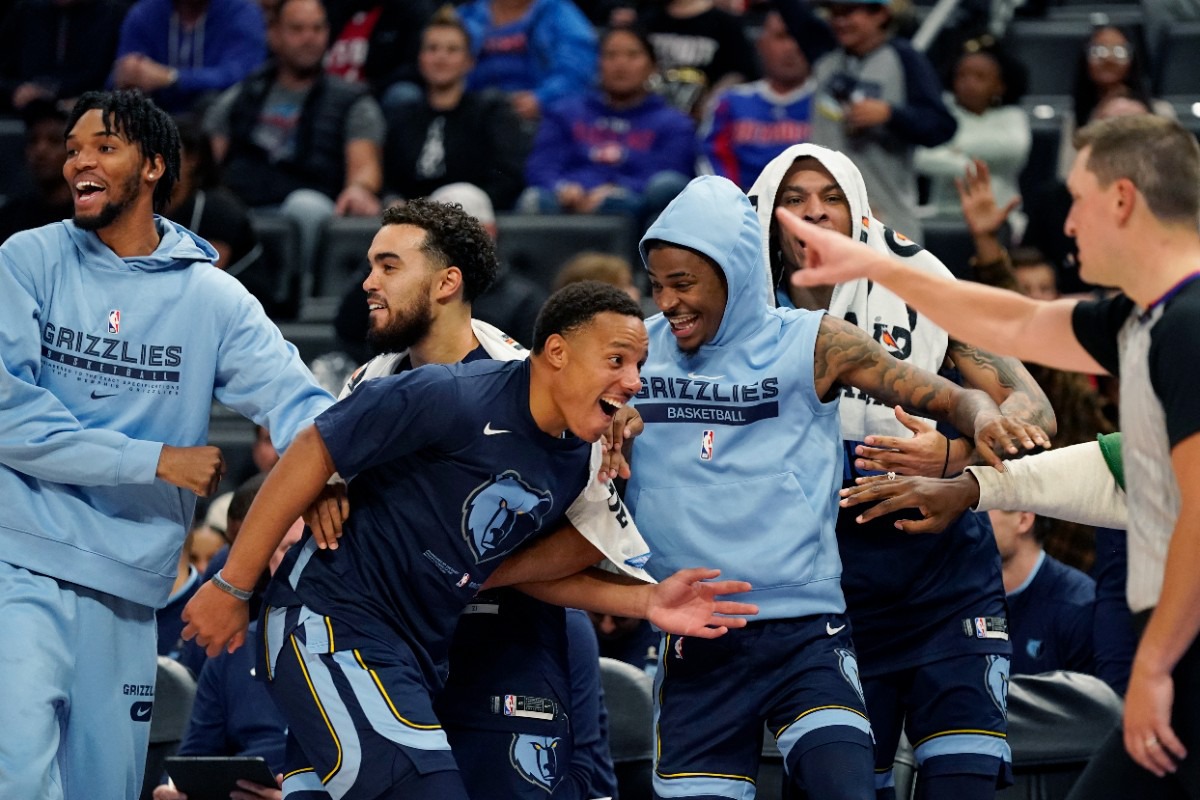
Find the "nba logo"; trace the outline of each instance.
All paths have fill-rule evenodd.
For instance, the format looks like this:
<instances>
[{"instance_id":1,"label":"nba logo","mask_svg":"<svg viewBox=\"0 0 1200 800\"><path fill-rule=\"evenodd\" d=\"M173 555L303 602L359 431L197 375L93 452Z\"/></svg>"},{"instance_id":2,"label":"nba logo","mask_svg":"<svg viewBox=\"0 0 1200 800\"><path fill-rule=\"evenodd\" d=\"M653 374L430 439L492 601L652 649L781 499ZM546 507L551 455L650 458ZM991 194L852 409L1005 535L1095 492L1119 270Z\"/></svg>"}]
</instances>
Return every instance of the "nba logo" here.
<instances>
[{"instance_id":1,"label":"nba logo","mask_svg":"<svg viewBox=\"0 0 1200 800\"><path fill-rule=\"evenodd\" d=\"M974 619L975 624L976 634L977 638L987 638L987 627L985 618L981 617L978 617Z\"/></svg>"},{"instance_id":2,"label":"nba logo","mask_svg":"<svg viewBox=\"0 0 1200 800\"><path fill-rule=\"evenodd\" d=\"M111 334L117 334L120 330L120 324L121 312L118 310L111 310L108 313L108 320L107 331Z\"/></svg>"},{"instance_id":3,"label":"nba logo","mask_svg":"<svg viewBox=\"0 0 1200 800\"><path fill-rule=\"evenodd\" d=\"M706 430L702 432L702 445L700 455L701 460L710 461L713 455L714 430Z\"/></svg>"},{"instance_id":4,"label":"nba logo","mask_svg":"<svg viewBox=\"0 0 1200 800\"><path fill-rule=\"evenodd\" d=\"M504 715L511 716L516 712L516 696L512 695L505 695L504 700Z\"/></svg>"}]
</instances>

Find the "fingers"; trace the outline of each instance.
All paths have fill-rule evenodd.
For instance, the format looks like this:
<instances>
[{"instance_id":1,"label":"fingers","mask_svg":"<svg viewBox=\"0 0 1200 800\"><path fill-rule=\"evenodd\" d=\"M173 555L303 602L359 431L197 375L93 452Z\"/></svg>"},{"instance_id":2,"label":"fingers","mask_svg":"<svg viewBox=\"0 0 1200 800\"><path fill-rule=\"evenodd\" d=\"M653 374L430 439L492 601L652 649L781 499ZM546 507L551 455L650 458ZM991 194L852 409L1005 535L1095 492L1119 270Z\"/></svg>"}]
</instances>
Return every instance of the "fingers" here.
<instances>
[{"instance_id":1,"label":"fingers","mask_svg":"<svg viewBox=\"0 0 1200 800\"><path fill-rule=\"evenodd\" d=\"M752 587L750 583L743 581L726 580L724 581L702 581L700 586L698 587L710 597L722 596L749 592ZM757 609L752 606L747 606L755 610L744 612L730 612L733 613L757 613Z\"/></svg>"},{"instance_id":2,"label":"fingers","mask_svg":"<svg viewBox=\"0 0 1200 800\"><path fill-rule=\"evenodd\" d=\"M982 440L976 443L976 453L984 464L993 467L999 471L1006 472L1002 458L993 451L992 446L987 442Z\"/></svg>"},{"instance_id":3,"label":"fingers","mask_svg":"<svg viewBox=\"0 0 1200 800\"><path fill-rule=\"evenodd\" d=\"M694 583L711 579L720 575L720 570L716 569L699 567L680 569L672 576L687 583Z\"/></svg>"},{"instance_id":4,"label":"fingers","mask_svg":"<svg viewBox=\"0 0 1200 800\"><path fill-rule=\"evenodd\" d=\"M759 610L757 605L749 603L733 601L716 601L713 606L714 608L714 614L725 616L756 616Z\"/></svg>"},{"instance_id":5,"label":"fingers","mask_svg":"<svg viewBox=\"0 0 1200 800\"><path fill-rule=\"evenodd\" d=\"M897 405L894 410L897 420L907 428L915 433L920 433L933 430L934 426L922 419L906 412L901 406ZM888 438L892 437L867 437L869 442L871 439Z\"/></svg>"},{"instance_id":6,"label":"fingers","mask_svg":"<svg viewBox=\"0 0 1200 800\"><path fill-rule=\"evenodd\" d=\"M688 636L693 638L710 639L718 638L728 632L728 628L725 625L717 627L705 627L699 628L693 631L689 632Z\"/></svg>"},{"instance_id":7,"label":"fingers","mask_svg":"<svg viewBox=\"0 0 1200 800\"><path fill-rule=\"evenodd\" d=\"M1162 777L1175 772L1177 768L1173 755L1181 759L1187 751L1169 726L1159 726L1146 733L1139 729L1126 730L1124 735L1126 748L1132 758L1143 767L1157 776Z\"/></svg>"},{"instance_id":8,"label":"fingers","mask_svg":"<svg viewBox=\"0 0 1200 800\"><path fill-rule=\"evenodd\" d=\"M896 520L895 527L900 531L910 534L935 534L941 532L953 521L953 517L939 514L924 516L919 520ZM925 509L919 509L925 514Z\"/></svg>"}]
</instances>

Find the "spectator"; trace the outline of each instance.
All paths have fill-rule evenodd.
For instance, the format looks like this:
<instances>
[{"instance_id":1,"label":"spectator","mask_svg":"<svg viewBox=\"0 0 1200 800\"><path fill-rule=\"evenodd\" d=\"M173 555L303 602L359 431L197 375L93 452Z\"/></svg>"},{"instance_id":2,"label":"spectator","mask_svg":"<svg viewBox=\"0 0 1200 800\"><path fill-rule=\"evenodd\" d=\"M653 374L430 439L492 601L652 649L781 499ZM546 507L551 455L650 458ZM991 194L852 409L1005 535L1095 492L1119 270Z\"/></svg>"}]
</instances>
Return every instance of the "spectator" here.
<instances>
[{"instance_id":1,"label":"spectator","mask_svg":"<svg viewBox=\"0 0 1200 800\"><path fill-rule=\"evenodd\" d=\"M507 99L497 91L467 92L465 84L473 64L468 33L452 10L448 6L434 16L422 32L418 65L425 87L424 92L385 109L387 116L387 135L383 155L386 193L406 198L425 197L441 186L461 182L474 183L486 192L494 209L510 210L524 185L523 171L529 140L519 132L519 122Z\"/></svg>"},{"instance_id":2,"label":"spectator","mask_svg":"<svg viewBox=\"0 0 1200 800\"><path fill-rule=\"evenodd\" d=\"M1174 110L1169 103L1152 99L1150 91L1150 80L1137 37L1115 26L1105 25L1096 27L1084 43L1077 60L1072 98L1073 114L1064 116L1059 154L1058 177L1064 182L1076 154L1073 144L1074 132L1091 121L1141 112L1140 105L1158 115L1175 118ZM1100 110L1106 102L1121 98L1136 101L1140 106L1124 103Z\"/></svg>"},{"instance_id":3,"label":"spectator","mask_svg":"<svg viewBox=\"0 0 1200 800\"><path fill-rule=\"evenodd\" d=\"M1028 159L1032 138L1028 116L1017 103L1024 91L1025 78L1021 66L996 47L975 39L967 42L952 71L952 93L946 97L947 106L957 122L957 131L950 141L935 147L917 149L914 162L918 173L930 178L929 211L940 217L959 218L960 206L955 182L976 158L988 164L997 204L1007 208L1018 196L1018 178ZM1017 240L1023 232L1026 218L1014 209L1007 215Z\"/></svg>"},{"instance_id":4,"label":"spectator","mask_svg":"<svg viewBox=\"0 0 1200 800\"><path fill-rule=\"evenodd\" d=\"M809 82L810 64L776 10L766 16L757 44L764 77L750 84L732 87L719 93L701 131L703 154L709 171L730 179L746 191L769 161L789 146L807 141L810 135L811 105L814 86Z\"/></svg>"},{"instance_id":5,"label":"spectator","mask_svg":"<svg viewBox=\"0 0 1200 800\"><path fill-rule=\"evenodd\" d=\"M310 266L323 223L332 215L373 215L379 213L382 178L380 150L384 136L384 121L378 104L361 89L324 74L321 65L328 43L329 29L324 8L319 0L280 0L269 29L274 61L221 95L204 120L218 161L224 164L226 184L251 208L275 208L299 222L302 266Z\"/></svg>"},{"instance_id":6,"label":"spectator","mask_svg":"<svg viewBox=\"0 0 1200 800\"><path fill-rule=\"evenodd\" d=\"M524 120L533 123L550 103L566 96L580 93L592 84L596 60L596 36L590 24L570 0L474 0L458 10L471 37L475 68L469 77L468 88L472 90L491 88L509 93L514 110Z\"/></svg>"},{"instance_id":7,"label":"spectator","mask_svg":"<svg viewBox=\"0 0 1200 800\"><path fill-rule=\"evenodd\" d=\"M343 0L329 5L329 13L333 38L325 62L325 71L350 83L367 87L376 98L382 98L389 87L399 83L411 92L417 92L417 55L420 44L420 32L433 12L433 3L428 0Z\"/></svg>"},{"instance_id":8,"label":"spectator","mask_svg":"<svg viewBox=\"0 0 1200 800\"><path fill-rule=\"evenodd\" d=\"M190 110L201 99L234 85L262 63L266 55L261 11L249 0L138 0L130 10L123 23L111 80L117 88L137 88L152 96L163 109L173 113Z\"/></svg>"},{"instance_id":9,"label":"spectator","mask_svg":"<svg viewBox=\"0 0 1200 800\"><path fill-rule=\"evenodd\" d=\"M102 88L116 52L125 5L118 0L17 0L0 22L0 111L21 111L31 100L70 101L86 91Z\"/></svg>"},{"instance_id":10,"label":"spectator","mask_svg":"<svg viewBox=\"0 0 1200 800\"><path fill-rule=\"evenodd\" d=\"M1012 645L1011 675L1030 674L1059 670L1068 670L1092 674L1094 670L1092 631L1096 592L1095 582L1085 574L1048 556L1042 548L1037 517L1032 512L990 510L988 514L1000 554L1008 611L1009 634Z\"/></svg>"},{"instance_id":11,"label":"spectator","mask_svg":"<svg viewBox=\"0 0 1200 800\"><path fill-rule=\"evenodd\" d=\"M648 90L648 83L656 68L654 52L645 36L632 27L614 27L605 32L601 40L600 90L578 97L566 98L549 108L540 126L526 166L527 189L518 206L524 211L544 213L590 213L627 214L634 218L642 230L686 184L693 172L695 157L694 130L691 121Z\"/></svg>"},{"instance_id":12,"label":"spectator","mask_svg":"<svg viewBox=\"0 0 1200 800\"><path fill-rule=\"evenodd\" d=\"M6 240L14 233L72 217L73 203L71 188L63 178L63 167L66 160L66 151L63 143L67 116L52 100L38 99L24 105L25 141L24 158L34 186L27 192L7 199L0 215L0 243Z\"/></svg>"},{"instance_id":13,"label":"spectator","mask_svg":"<svg viewBox=\"0 0 1200 800\"><path fill-rule=\"evenodd\" d=\"M259 242L246 207L229 189L221 185L210 143L197 119L187 118L178 120L182 152L180 178L163 215L185 226L212 244L218 255L216 266L237 278L259 301L270 316L276 318L294 313L280 289L281 276Z\"/></svg>"},{"instance_id":14,"label":"spectator","mask_svg":"<svg viewBox=\"0 0 1200 800\"><path fill-rule=\"evenodd\" d=\"M676 109L698 118L702 116L709 97L725 88L758 77L753 54L746 39L741 18L715 7L711 0L669 0L665 4L651 8L641 15L641 23L646 28L662 73L662 92Z\"/></svg>"},{"instance_id":15,"label":"spectator","mask_svg":"<svg viewBox=\"0 0 1200 800\"><path fill-rule=\"evenodd\" d=\"M862 172L875 216L894 230L918 242L922 235L916 214L917 194L913 157L915 146L933 147L952 139L957 125L941 99L941 86L929 61L906 41L892 37L893 15L888 0L867 0L856 3L834 3L827 5L831 20L828 29L838 46L814 61L813 74L819 85L817 112L813 118L812 141L847 155ZM813 26L823 24L810 13Z\"/></svg>"}]
</instances>

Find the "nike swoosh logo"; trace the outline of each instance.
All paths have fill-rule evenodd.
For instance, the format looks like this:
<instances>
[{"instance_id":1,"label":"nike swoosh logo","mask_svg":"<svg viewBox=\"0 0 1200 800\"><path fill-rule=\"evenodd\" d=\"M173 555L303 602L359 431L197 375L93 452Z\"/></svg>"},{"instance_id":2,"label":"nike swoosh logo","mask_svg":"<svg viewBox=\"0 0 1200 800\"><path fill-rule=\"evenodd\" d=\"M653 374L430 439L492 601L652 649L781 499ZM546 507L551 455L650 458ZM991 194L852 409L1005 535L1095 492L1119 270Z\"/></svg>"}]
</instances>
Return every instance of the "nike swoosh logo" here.
<instances>
[{"instance_id":1,"label":"nike swoosh logo","mask_svg":"<svg viewBox=\"0 0 1200 800\"><path fill-rule=\"evenodd\" d=\"M844 629L847 626L844 624L835 628L831 624L827 622L826 626L826 630L827 634L831 636L835 635Z\"/></svg>"},{"instance_id":2,"label":"nike swoosh logo","mask_svg":"<svg viewBox=\"0 0 1200 800\"><path fill-rule=\"evenodd\" d=\"M725 377L724 375L714 376L708 376L696 373L689 372L687 374L688 378L695 380L710 380L712 381L719 380Z\"/></svg>"},{"instance_id":3,"label":"nike swoosh logo","mask_svg":"<svg viewBox=\"0 0 1200 800\"><path fill-rule=\"evenodd\" d=\"M93 390L90 395L91 399L95 400L113 397L118 393L99 394Z\"/></svg>"},{"instance_id":4,"label":"nike swoosh logo","mask_svg":"<svg viewBox=\"0 0 1200 800\"><path fill-rule=\"evenodd\" d=\"M506 429L495 429L491 427L490 420L485 426L483 433L488 436L502 434L511 433L511 431Z\"/></svg>"},{"instance_id":5,"label":"nike swoosh logo","mask_svg":"<svg viewBox=\"0 0 1200 800\"><path fill-rule=\"evenodd\" d=\"M135 713L139 718L146 717L151 713L152 708L136 709Z\"/></svg>"}]
</instances>

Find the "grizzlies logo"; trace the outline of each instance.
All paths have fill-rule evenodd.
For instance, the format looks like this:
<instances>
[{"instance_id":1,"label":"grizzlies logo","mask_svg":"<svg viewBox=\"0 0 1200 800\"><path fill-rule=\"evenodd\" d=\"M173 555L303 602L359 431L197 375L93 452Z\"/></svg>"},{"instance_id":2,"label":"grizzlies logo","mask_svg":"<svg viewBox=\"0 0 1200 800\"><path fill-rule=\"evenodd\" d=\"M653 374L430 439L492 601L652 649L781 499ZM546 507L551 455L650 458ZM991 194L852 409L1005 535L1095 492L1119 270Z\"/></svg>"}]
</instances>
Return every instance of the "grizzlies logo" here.
<instances>
[{"instance_id":1,"label":"grizzlies logo","mask_svg":"<svg viewBox=\"0 0 1200 800\"><path fill-rule=\"evenodd\" d=\"M865 707L865 699L860 679L859 669L855 654L850 650L838 647L835 651L839 659L839 668L844 678L853 688Z\"/></svg>"},{"instance_id":2,"label":"grizzlies logo","mask_svg":"<svg viewBox=\"0 0 1200 800\"><path fill-rule=\"evenodd\" d=\"M514 769L526 780L550 793L555 787L559 778L558 749L561 739L557 737L542 736L526 734L514 734L510 750L510 761Z\"/></svg>"},{"instance_id":3,"label":"grizzlies logo","mask_svg":"<svg viewBox=\"0 0 1200 800\"><path fill-rule=\"evenodd\" d=\"M1010 661L1007 656L993 655L988 655L985 676L985 682L989 695L1003 715L1007 720L1007 702L1009 686L1009 677Z\"/></svg>"},{"instance_id":4,"label":"grizzlies logo","mask_svg":"<svg viewBox=\"0 0 1200 800\"><path fill-rule=\"evenodd\" d=\"M1044 646L1042 640L1036 639L1030 639L1026 644L1026 654L1032 659L1040 659L1044 651Z\"/></svg>"},{"instance_id":5,"label":"grizzlies logo","mask_svg":"<svg viewBox=\"0 0 1200 800\"><path fill-rule=\"evenodd\" d=\"M463 505L462 528L463 536L474 552L477 563L504 555L540 527L544 515L554 503L550 493L537 491L528 486L515 471L509 469L474 490Z\"/></svg>"}]
</instances>

